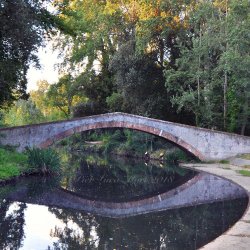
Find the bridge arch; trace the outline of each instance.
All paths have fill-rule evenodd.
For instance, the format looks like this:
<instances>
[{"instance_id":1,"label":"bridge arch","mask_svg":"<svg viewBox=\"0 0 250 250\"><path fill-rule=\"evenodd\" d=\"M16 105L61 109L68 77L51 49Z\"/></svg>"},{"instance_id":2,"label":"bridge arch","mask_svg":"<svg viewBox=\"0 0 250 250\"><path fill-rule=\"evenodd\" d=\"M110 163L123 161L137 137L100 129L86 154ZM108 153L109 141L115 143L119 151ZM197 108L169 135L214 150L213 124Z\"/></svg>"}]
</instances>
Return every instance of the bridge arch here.
<instances>
[{"instance_id":1,"label":"bridge arch","mask_svg":"<svg viewBox=\"0 0 250 250\"><path fill-rule=\"evenodd\" d=\"M44 148L45 148L52 145L56 142L68 137L77 133L93 130L97 129L118 128L125 128L139 131L158 136L165 139L185 151L201 160L204 160L205 158L201 152L188 143L174 135L158 128L142 124L136 124L128 122L127 122L106 121L108 122L97 122L92 124L76 126L76 127L69 129L66 130L55 135L48 139L47 139L38 145L39 147Z\"/></svg>"},{"instance_id":2,"label":"bridge arch","mask_svg":"<svg viewBox=\"0 0 250 250\"><path fill-rule=\"evenodd\" d=\"M29 125L9 128L0 129L0 143L3 145L11 145L16 147L20 151L24 151L26 147L46 147L59 140L79 132L101 128L127 128L136 130L159 136L173 143L201 160L211 161L225 159L250 152L250 137L244 136L201 128L160 120L124 113L109 113L105 114L86 117L68 120Z\"/></svg>"}]
</instances>

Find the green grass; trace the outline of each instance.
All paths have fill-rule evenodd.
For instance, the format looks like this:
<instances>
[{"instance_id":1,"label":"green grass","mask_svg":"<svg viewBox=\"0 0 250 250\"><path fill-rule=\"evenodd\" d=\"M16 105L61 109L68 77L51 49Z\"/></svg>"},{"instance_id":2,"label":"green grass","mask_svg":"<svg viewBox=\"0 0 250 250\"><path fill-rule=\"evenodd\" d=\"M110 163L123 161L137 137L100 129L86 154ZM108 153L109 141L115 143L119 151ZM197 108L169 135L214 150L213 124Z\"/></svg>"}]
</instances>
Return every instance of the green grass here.
<instances>
[{"instance_id":1,"label":"green grass","mask_svg":"<svg viewBox=\"0 0 250 250\"><path fill-rule=\"evenodd\" d=\"M237 172L244 176L250 177L250 171L248 170L240 170Z\"/></svg>"},{"instance_id":2,"label":"green grass","mask_svg":"<svg viewBox=\"0 0 250 250\"><path fill-rule=\"evenodd\" d=\"M229 164L231 162L228 160L222 160L220 161L219 162L219 163L224 164Z\"/></svg>"},{"instance_id":3,"label":"green grass","mask_svg":"<svg viewBox=\"0 0 250 250\"><path fill-rule=\"evenodd\" d=\"M250 160L250 154L244 154L240 156L240 158L248 160Z\"/></svg>"},{"instance_id":4,"label":"green grass","mask_svg":"<svg viewBox=\"0 0 250 250\"><path fill-rule=\"evenodd\" d=\"M0 180L4 180L9 179L13 177L17 176L21 174L27 170L27 156L24 154L16 152L15 151L2 148L0 148Z\"/></svg>"}]
</instances>

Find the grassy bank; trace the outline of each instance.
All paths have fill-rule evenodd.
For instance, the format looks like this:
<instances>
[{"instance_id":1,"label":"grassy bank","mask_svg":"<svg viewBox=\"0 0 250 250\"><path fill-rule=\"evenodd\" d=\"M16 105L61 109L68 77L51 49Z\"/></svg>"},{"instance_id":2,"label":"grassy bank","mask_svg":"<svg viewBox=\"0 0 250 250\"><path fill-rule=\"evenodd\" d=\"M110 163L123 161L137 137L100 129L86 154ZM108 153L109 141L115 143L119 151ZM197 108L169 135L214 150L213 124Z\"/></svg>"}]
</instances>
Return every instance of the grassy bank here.
<instances>
[{"instance_id":1,"label":"grassy bank","mask_svg":"<svg viewBox=\"0 0 250 250\"><path fill-rule=\"evenodd\" d=\"M10 149L0 148L0 181L3 180L7 180L17 176L19 176L27 172L29 168L27 163L28 157L27 155L20 153Z\"/></svg>"},{"instance_id":2,"label":"grassy bank","mask_svg":"<svg viewBox=\"0 0 250 250\"><path fill-rule=\"evenodd\" d=\"M50 149L35 149L37 148L27 150L25 153L21 153L17 152L13 149L9 148L0 147L0 182L3 181L10 180L16 177L28 174L51 175L60 173L60 160L58 154L54 150Z\"/></svg>"}]
</instances>

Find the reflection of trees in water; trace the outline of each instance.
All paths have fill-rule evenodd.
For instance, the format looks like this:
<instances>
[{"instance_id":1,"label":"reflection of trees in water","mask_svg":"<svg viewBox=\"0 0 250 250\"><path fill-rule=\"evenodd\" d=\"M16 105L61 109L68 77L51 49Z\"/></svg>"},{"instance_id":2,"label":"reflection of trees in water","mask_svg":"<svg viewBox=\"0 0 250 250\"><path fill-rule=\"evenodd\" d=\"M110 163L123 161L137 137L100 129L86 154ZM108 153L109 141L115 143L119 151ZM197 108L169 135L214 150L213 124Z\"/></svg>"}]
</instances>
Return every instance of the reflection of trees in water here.
<instances>
[{"instance_id":1,"label":"reflection of trees in water","mask_svg":"<svg viewBox=\"0 0 250 250\"><path fill-rule=\"evenodd\" d=\"M185 208L123 218L107 218L69 209L49 208L49 212L55 215L63 224L59 223L51 232L51 235L59 238L50 248L55 249L124 249L159 249L164 246L169 249L196 249L215 238L222 233L240 218L247 205L247 200L242 199L240 200L216 203ZM0 249L17 249L21 246L22 240L25 237L23 228L25 223L24 213L26 205L22 203L11 203L7 201L0 203ZM51 188L46 181L40 183L46 186L44 188L40 187L41 195L43 198L43 192L49 193ZM11 188L10 190L6 187L5 197L8 197L7 193L10 192L12 197L20 194ZM33 192L26 190L29 195L35 195L35 200L39 199L38 188ZM16 186L17 191L24 192L24 183ZM32 189L34 185L27 183L26 186Z\"/></svg>"},{"instance_id":2,"label":"reflection of trees in water","mask_svg":"<svg viewBox=\"0 0 250 250\"><path fill-rule=\"evenodd\" d=\"M83 247L87 247L86 249L95 249L98 244L98 238L94 237L93 234L94 229L98 227L98 224L95 219L95 216L90 214L80 213L73 210L69 210L53 208L50 208L49 211L56 215L57 218L61 220L65 224L65 228L63 229L56 227L51 232L51 237L59 237L59 242L53 244L53 249L83 249ZM76 227L71 228L71 224L73 224L69 222L73 222L79 227L75 228Z\"/></svg>"},{"instance_id":3,"label":"reflection of trees in water","mask_svg":"<svg viewBox=\"0 0 250 250\"><path fill-rule=\"evenodd\" d=\"M117 159L104 157L103 156L91 154L92 155L72 154L65 165L65 176L63 184L63 187L71 191L73 191L85 197L92 199L112 200L121 201L152 196L176 187L182 184L194 176L195 172L176 166L159 165L161 164L159 162L154 164L153 162L147 164L142 161L134 160L130 159L126 161L122 158Z\"/></svg>"},{"instance_id":4,"label":"reflection of trees in water","mask_svg":"<svg viewBox=\"0 0 250 250\"><path fill-rule=\"evenodd\" d=\"M18 203L16 202L14 203L4 200L0 202L0 249L18 249L21 247L21 243L24 237L24 227L25 223L24 212L26 208L27 207L25 203Z\"/></svg>"},{"instance_id":5,"label":"reflection of trees in water","mask_svg":"<svg viewBox=\"0 0 250 250\"><path fill-rule=\"evenodd\" d=\"M248 201L241 198L241 200L222 202L211 204L173 210L149 214L117 219L91 215L70 210L58 209L54 208L49 210L53 213L67 225L67 222L72 221L77 224L82 231L81 235L68 226L62 231L55 229L53 235L59 237L59 243L54 245L54 249L60 245L60 243L64 245L66 249L92 249L178 249L195 249L200 247L215 238L229 228L234 222L240 218ZM93 238L93 228L96 234Z\"/></svg>"},{"instance_id":6,"label":"reflection of trees in water","mask_svg":"<svg viewBox=\"0 0 250 250\"><path fill-rule=\"evenodd\" d=\"M26 179L21 180L16 186L17 187L22 188L20 187L26 186L27 188L27 192L26 196L29 197L40 197L42 193L53 192L53 190L59 187L61 178L59 175L54 175L56 176L47 176L49 177L43 176L44 177L39 176L39 177L36 176L32 177L28 177L30 178L26 180Z\"/></svg>"}]
</instances>

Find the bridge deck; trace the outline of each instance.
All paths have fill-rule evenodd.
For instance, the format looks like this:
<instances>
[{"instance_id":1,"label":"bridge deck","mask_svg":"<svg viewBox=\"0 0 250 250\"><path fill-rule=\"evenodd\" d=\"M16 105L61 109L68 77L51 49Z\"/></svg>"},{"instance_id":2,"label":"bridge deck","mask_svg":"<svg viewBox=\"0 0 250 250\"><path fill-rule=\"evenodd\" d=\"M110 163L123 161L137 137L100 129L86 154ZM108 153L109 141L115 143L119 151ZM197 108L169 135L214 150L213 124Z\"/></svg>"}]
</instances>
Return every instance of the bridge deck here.
<instances>
[{"instance_id":1,"label":"bridge deck","mask_svg":"<svg viewBox=\"0 0 250 250\"><path fill-rule=\"evenodd\" d=\"M68 120L45 123L0 129L0 134L4 135L0 139L0 143L17 146L20 151L24 150L27 147L46 147L53 144L54 142L76 133L101 128L129 128L145 132L159 136L173 143L189 152L195 156L202 160L219 160L235 156L239 154L250 153L250 137L243 136L185 125L134 115L122 113L110 113L106 114Z\"/></svg>"}]
</instances>

